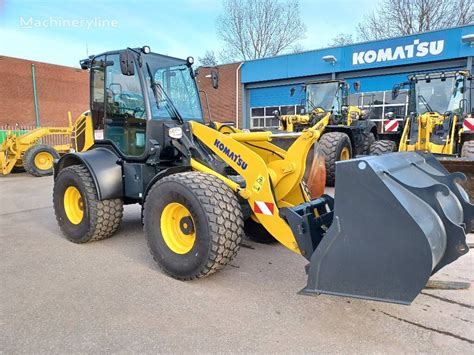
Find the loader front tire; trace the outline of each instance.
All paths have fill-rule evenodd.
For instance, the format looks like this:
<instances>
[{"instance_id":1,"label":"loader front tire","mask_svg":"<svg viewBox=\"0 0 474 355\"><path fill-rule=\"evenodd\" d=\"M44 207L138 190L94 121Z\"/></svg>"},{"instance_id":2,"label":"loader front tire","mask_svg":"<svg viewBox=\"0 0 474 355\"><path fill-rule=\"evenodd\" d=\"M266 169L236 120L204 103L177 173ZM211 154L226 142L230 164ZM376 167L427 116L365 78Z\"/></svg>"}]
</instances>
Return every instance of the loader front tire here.
<instances>
[{"instance_id":1,"label":"loader front tire","mask_svg":"<svg viewBox=\"0 0 474 355\"><path fill-rule=\"evenodd\" d=\"M60 158L59 153L52 147L48 145L41 144L37 144L27 149L23 156L23 165L26 171L30 174L38 177L52 175L53 173L53 161Z\"/></svg>"},{"instance_id":2,"label":"loader front tire","mask_svg":"<svg viewBox=\"0 0 474 355\"><path fill-rule=\"evenodd\" d=\"M144 207L144 228L150 252L158 265L164 272L174 278L181 280L188 280L205 277L223 268L234 258L238 251L243 234L243 220L242 213L238 199L232 190L219 179L211 175L198 172L187 172L172 175L164 178L156 183L150 190L146 197Z\"/></svg>"},{"instance_id":3,"label":"loader front tire","mask_svg":"<svg viewBox=\"0 0 474 355\"><path fill-rule=\"evenodd\" d=\"M379 156L385 154L396 152L396 144L394 141L386 140L378 140L380 141L375 141L370 147L370 155L374 155Z\"/></svg>"},{"instance_id":4,"label":"loader front tire","mask_svg":"<svg viewBox=\"0 0 474 355\"><path fill-rule=\"evenodd\" d=\"M336 170L336 161L348 160L352 158L353 154L351 142L349 137L347 134L340 132L330 132L322 135L319 141L321 149L325 156L326 176L326 186L334 186L336 178L335 174Z\"/></svg>"},{"instance_id":5,"label":"loader front tire","mask_svg":"<svg viewBox=\"0 0 474 355\"><path fill-rule=\"evenodd\" d=\"M56 177L53 192L53 201L56 218L61 230L68 240L78 244L100 240L111 237L118 228L122 218L123 212L123 201L120 199L115 199L99 200L94 182L87 168L81 165L73 165L61 170Z\"/></svg>"}]
</instances>

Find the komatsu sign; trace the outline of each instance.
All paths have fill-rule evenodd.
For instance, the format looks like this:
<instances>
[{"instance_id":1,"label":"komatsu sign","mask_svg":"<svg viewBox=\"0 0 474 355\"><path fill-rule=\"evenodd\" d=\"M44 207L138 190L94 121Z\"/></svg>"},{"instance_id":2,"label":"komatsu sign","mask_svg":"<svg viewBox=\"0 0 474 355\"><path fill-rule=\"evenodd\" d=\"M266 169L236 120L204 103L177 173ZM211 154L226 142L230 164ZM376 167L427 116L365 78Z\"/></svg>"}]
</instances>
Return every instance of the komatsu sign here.
<instances>
[{"instance_id":1,"label":"komatsu sign","mask_svg":"<svg viewBox=\"0 0 474 355\"><path fill-rule=\"evenodd\" d=\"M399 60L416 57L424 57L429 54L435 56L441 54L444 49L444 40L440 40L428 42L415 39L412 43L401 46L384 48L376 50L371 50L356 52L353 53L352 60L353 65L365 64L369 63L390 61Z\"/></svg>"}]
</instances>

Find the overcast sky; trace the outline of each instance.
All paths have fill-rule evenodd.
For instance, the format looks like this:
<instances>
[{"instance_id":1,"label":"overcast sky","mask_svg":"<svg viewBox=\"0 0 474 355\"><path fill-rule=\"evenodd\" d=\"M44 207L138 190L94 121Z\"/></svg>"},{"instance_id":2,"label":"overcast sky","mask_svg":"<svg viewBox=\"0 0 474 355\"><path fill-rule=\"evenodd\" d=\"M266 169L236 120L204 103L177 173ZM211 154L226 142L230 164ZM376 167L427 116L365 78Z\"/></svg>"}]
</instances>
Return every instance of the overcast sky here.
<instances>
[{"instance_id":1,"label":"overcast sky","mask_svg":"<svg viewBox=\"0 0 474 355\"><path fill-rule=\"evenodd\" d=\"M215 32L215 21L222 8L222 0L198 0L112 1L0 0L0 55L4 55L70 66L78 66L78 61L87 55L127 47L137 47L147 44L156 52L181 57L192 55L197 58L208 49L218 52L222 46ZM302 48L309 50L326 46L337 33L355 33L355 26L373 6L374 1L366 0L353 1L349 0L300 0L303 20L308 28L306 39L301 41Z\"/></svg>"}]
</instances>

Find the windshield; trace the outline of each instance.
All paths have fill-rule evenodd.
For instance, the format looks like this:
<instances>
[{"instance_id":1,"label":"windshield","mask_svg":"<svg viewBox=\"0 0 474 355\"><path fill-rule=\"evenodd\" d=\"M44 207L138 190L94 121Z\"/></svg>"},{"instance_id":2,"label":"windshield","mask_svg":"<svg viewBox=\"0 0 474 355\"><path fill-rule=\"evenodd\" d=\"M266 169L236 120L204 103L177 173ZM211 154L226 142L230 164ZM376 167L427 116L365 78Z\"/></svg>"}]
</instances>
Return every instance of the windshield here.
<instances>
[{"instance_id":1,"label":"windshield","mask_svg":"<svg viewBox=\"0 0 474 355\"><path fill-rule=\"evenodd\" d=\"M182 60L156 55L146 55L145 74L147 82L152 115L152 119L170 119L197 120L201 121L203 118L199 94L196 85L189 68Z\"/></svg>"},{"instance_id":2,"label":"windshield","mask_svg":"<svg viewBox=\"0 0 474 355\"><path fill-rule=\"evenodd\" d=\"M417 113L422 114L426 112L436 112L443 114L448 111L460 113L460 105L463 95L464 78L461 76L448 78L444 81L437 79L433 79L428 82L425 80L419 80L415 85L416 109Z\"/></svg>"},{"instance_id":3,"label":"windshield","mask_svg":"<svg viewBox=\"0 0 474 355\"><path fill-rule=\"evenodd\" d=\"M317 107L321 107L326 111L330 111L334 110L338 111L340 106L340 91L338 90L339 86L339 82L328 82L330 83L314 84L310 84L306 86L307 94L308 108L311 110Z\"/></svg>"}]
</instances>

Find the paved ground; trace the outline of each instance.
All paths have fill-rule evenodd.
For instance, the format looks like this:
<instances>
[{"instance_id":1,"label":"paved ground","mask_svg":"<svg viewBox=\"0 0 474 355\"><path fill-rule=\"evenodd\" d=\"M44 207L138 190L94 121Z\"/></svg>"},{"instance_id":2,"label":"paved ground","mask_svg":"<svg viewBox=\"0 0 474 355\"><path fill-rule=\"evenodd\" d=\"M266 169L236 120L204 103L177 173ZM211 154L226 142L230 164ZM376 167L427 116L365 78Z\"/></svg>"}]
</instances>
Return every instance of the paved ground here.
<instances>
[{"instance_id":1,"label":"paved ground","mask_svg":"<svg viewBox=\"0 0 474 355\"><path fill-rule=\"evenodd\" d=\"M117 235L110 239L85 245L75 245L62 238L53 216L51 196L52 178L35 178L22 174L0 178L0 353L49 353L122 352L126 353L179 352L399 352L474 353L474 285L470 290L456 291L425 290L410 307L325 296L314 297L300 296L295 293L305 285L304 260L277 245L267 246L247 242L230 267L212 277L194 282L179 282L163 275L154 264L147 250L141 228L138 207L126 207L124 220ZM474 282L474 257L472 252L442 271L437 279Z\"/></svg>"}]
</instances>

